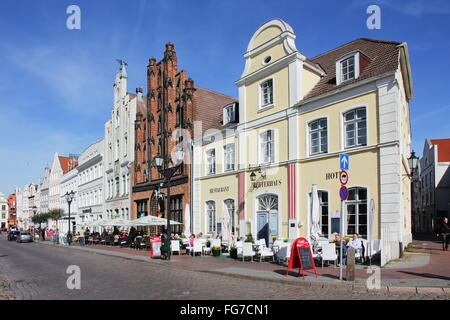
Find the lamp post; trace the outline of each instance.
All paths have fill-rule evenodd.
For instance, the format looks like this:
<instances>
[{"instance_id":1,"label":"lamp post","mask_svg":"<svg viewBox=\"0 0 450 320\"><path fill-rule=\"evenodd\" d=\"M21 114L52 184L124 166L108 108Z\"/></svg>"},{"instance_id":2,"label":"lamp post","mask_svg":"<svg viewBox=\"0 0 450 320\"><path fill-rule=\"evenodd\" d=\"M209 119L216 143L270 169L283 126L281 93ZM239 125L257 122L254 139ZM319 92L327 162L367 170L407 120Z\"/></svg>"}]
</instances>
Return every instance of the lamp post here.
<instances>
[{"instance_id":1,"label":"lamp post","mask_svg":"<svg viewBox=\"0 0 450 320\"><path fill-rule=\"evenodd\" d=\"M71 213L70 208L76 192L72 191L69 193L70 192L66 192L65 197L68 204L68 228L67 239L68 245L71 245L72 236L71 233Z\"/></svg>"},{"instance_id":2,"label":"lamp post","mask_svg":"<svg viewBox=\"0 0 450 320\"><path fill-rule=\"evenodd\" d=\"M166 228L167 237L170 237L171 230L170 221L170 195L171 179L174 175L184 163L185 152L181 148L174 152L177 159L177 163L173 166L169 168L169 162L167 158L162 156L158 153L153 160L153 164L164 178L164 183L167 189L167 202L165 210L166 210L167 227ZM169 248L166 259L170 261L170 248Z\"/></svg>"},{"instance_id":3,"label":"lamp post","mask_svg":"<svg viewBox=\"0 0 450 320\"><path fill-rule=\"evenodd\" d=\"M414 207L415 203L414 202L414 185L415 181L416 181L414 176L415 174L415 170L416 170L418 166L418 162L419 158L415 155L415 153L413 149L410 156L407 160L408 160L408 164L410 168L411 172L411 213L415 212ZM417 232L417 224L416 222L413 229ZM416 214L415 218L417 218ZM414 219L410 220L414 221Z\"/></svg>"}]
</instances>

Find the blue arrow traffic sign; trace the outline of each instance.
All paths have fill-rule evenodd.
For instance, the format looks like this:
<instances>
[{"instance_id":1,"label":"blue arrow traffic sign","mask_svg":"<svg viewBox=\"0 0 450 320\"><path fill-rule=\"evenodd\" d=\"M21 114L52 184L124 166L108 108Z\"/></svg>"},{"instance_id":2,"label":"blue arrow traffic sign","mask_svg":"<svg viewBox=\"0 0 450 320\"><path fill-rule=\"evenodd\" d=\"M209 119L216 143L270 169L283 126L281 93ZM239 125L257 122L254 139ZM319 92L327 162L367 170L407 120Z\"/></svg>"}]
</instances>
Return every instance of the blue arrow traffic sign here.
<instances>
[{"instance_id":1,"label":"blue arrow traffic sign","mask_svg":"<svg viewBox=\"0 0 450 320\"><path fill-rule=\"evenodd\" d=\"M339 162L341 171L342 170L348 170L349 168L349 158L348 154L340 154Z\"/></svg>"}]
</instances>

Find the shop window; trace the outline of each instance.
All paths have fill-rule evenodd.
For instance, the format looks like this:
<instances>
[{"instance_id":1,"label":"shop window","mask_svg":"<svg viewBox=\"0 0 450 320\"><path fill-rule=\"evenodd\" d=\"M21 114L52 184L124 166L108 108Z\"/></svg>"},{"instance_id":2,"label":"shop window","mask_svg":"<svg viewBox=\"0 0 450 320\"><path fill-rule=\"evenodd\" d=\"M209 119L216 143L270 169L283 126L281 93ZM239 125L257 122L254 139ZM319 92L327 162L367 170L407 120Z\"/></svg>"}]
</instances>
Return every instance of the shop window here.
<instances>
[{"instance_id":1,"label":"shop window","mask_svg":"<svg viewBox=\"0 0 450 320\"><path fill-rule=\"evenodd\" d=\"M355 233L359 234L362 238L367 238L367 189L358 187L356 188L349 188L349 195L348 199L346 203L347 207L347 234L351 235Z\"/></svg>"}]
</instances>

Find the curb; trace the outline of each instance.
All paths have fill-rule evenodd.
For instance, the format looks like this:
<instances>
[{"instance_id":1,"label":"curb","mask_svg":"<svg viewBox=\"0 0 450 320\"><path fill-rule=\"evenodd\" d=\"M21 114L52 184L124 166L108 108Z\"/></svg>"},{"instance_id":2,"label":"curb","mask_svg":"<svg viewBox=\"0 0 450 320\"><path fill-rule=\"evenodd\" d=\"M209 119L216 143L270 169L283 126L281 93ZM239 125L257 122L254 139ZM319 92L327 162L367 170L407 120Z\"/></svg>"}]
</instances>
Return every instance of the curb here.
<instances>
[{"instance_id":1,"label":"curb","mask_svg":"<svg viewBox=\"0 0 450 320\"><path fill-rule=\"evenodd\" d=\"M402 294L438 295L450 296L450 288L436 287L419 287L381 286L378 288L369 289L369 288L359 283L338 283L316 282L300 280L299 281L283 279L266 278L255 276L220 271L208 270L194 270L182 269L183 270L197 272L220 275L236 278L269 282L296 286L308 288L311 287L344 291L381 293ZM181 269L176 267L168 265L169 261L161 262L157 260L144 260L131 256L129 257L117 255L107 251L103 252L98 252L102 249L96 249L97 251L88 250L73 246L66 246L58 244L53 244L49 242L35 241L34 243L44 244L45 245L77 250L107 256L147 263L151 263L170 268Z\"/></svg>"}]
</instances>

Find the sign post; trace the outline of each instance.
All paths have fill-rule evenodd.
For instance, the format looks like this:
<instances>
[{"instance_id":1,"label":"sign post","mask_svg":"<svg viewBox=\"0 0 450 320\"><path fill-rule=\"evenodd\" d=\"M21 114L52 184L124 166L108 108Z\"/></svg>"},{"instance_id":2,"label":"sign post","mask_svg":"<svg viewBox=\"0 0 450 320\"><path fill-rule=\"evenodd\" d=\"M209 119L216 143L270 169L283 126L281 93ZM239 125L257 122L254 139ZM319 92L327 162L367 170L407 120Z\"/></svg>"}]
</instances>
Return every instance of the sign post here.
<instances>
[{"instance_id":1,"label":"sign post","mask_svg":"<svg viewBox=\"0 0 450 320\"><path fill-rule=\"evenodd\" d=\"M339 195L341 200L340 203L340 266L339 279L343 281L343 262L344 230L344 201L348 199L348 190L346 186L348 179L348 174L346 170L350 169L349 168L349 156L346 154L340 154L339 161L339 165L341 170L339 178L341 183L341 187L339 191Z\"/></svg>"}]
</instances>

